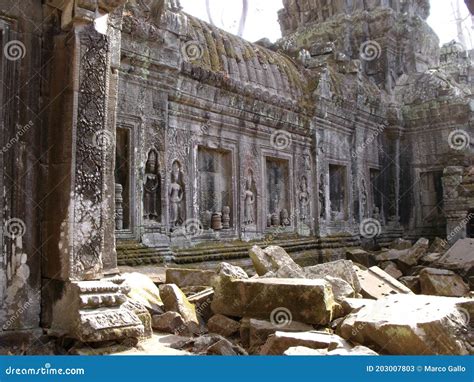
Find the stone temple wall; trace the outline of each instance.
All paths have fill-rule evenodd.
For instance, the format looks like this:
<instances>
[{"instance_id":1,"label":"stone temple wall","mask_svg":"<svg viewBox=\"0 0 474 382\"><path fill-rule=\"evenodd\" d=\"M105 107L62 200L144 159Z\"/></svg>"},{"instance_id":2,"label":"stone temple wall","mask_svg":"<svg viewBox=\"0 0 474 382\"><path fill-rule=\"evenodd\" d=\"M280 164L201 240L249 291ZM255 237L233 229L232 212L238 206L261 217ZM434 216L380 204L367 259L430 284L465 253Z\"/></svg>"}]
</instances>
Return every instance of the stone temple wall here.
<instances>
[{"instance_id":1,"label":"stone temple wall","mask_svg":"<svg viewBox=\"0 0 474 382\"><path fill-rule=\"evenodd\" d=\"M0 202L0 215L2 227L0 231L0 299L2 306L0 313L0 331L26 330L39 327L42 246L40 240L40 221L45 212L41 202L41 195L46 192L40 179L44 171L44 160L42 142L44 130L41 111L45 104L41 97L43 77L40 69L44 63L43 52L41 48L42 28L37 28L43 22L41 3L34 1L26 1L20 5L7 1L0 1L0 44L2 51L0 62L0 188L2 195Z\"/></svg>"},{"instance_id":2,"label":"stone temple wall","mask_svg":"<svg viewBox=\"0 0 474 382\"><path fill-rule=\"evenodd\" d=\"M454 239L472 235L472 222L465 219L474 208L472 194L472 59L453 45L439 51L437 38L426 23L427 1L285 1L280 17L284 36L277 44L252 44L182 12L178 1L142 0L60 0L11 2L0 0L1 57L0 66L1 133L0 176L2 227L0 238L0 317L2 341L41 327L58 336L66 334L86 342L144 335L144 327L135 308L126 303L126 287L118 274L116 243L130 242L158 257L202 243L220 252L226 243L273 238L305 240L305 246L327 240L333 247L344 246L344 236L358 245L375 231L380 244L397 237L446 236Z\"/></svg>"}]
</instances>

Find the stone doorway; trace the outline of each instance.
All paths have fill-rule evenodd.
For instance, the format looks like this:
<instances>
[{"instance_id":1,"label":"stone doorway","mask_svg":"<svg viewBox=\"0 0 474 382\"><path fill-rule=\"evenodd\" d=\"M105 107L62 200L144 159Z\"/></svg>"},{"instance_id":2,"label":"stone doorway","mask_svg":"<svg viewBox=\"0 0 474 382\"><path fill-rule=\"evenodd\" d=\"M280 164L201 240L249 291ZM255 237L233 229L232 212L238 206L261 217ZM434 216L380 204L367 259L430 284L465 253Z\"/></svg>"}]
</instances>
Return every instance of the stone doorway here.
<instances>
[{"instance_id":1,"label":"stone doorway","mask_svg":"<svg viewBox=\"0 0 474 382\"><path fill-rule=\"evenodd\" d=\"M211 228L215 230L228 229L234 226L233 222L234 218L233 203L232 174L232 161L231 152L226 150L211 149L204 147L199 147L198 154L198 173L199 178L198 189L199 211L200 215L210 214L212 220L211 224Z\"/></svg>"}]
</instances>

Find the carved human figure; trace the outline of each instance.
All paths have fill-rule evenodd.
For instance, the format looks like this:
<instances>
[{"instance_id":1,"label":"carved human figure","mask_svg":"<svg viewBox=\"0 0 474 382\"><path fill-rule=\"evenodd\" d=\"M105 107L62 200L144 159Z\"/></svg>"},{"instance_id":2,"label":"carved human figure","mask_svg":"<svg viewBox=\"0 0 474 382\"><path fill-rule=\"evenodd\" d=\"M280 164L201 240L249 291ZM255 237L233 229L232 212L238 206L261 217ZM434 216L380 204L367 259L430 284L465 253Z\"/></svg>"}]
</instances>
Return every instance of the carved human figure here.
<instances>
[{"instance_id":1,"label":"carved human figure","mask_svg":"<svg viewBox=\"0 0 474 382\"><path fill-rule=\"evenodd\" d=\"M152 220L159 220L159 205L161 197L160 192L160 178L158 170L157 161L158 157L155 150L151 150L148 155L148 157L145 168L145 172L143 184L144 184L144 218Z\"/></svg>"},{"instance_id":2,"label":"carved human figure","mask_svg":"<svg viewBox=\"0 0 474 382\"><path fill-rule=\"evenodd\" d=\"M252 190L252 181L251 174L248 179L246 181L246 185L244 195L244 224L248 224L249 225L254 223L254 212L255 196L253 191Z\"/></svg>"},{"instance_id":3,"label":"carved human figure","mask_svg":"<svg viewBox=\"0 0 474 382\"><path fill-rule=\"evenodd\" d=\"M298 195L299 204L300 210L300 220L304 222L306 222L307 219L309 215L309 196L307 183L307 179L304 175L301 179L300 187L300 191Z\"/></svg>"},{"instance_id":4,"label":"carved human figure","mask_svg":"<svg viewBox=\"0 0 474 382\"><path fill-rule=\"evenodd\" d=\"M172 227L181 225L183 223L182 210L181 206L185 194L184 185L182 179L182 175L181 166L178 161L174 161L172 165L171 177L171 181L169 189L170 211L170 222Z\"/></svg>"}]
</instances>

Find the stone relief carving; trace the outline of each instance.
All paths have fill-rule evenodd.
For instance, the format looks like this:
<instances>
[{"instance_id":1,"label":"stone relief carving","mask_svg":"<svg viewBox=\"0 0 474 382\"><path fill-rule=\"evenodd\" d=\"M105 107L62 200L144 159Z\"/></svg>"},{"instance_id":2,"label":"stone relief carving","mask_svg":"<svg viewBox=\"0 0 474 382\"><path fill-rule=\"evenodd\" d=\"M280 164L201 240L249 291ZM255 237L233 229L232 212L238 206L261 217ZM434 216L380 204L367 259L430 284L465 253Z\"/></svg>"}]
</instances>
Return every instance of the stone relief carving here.
<instances>
[{"instance_id":1,"label":"stone relief carving","mask_svg":"<svg viewBox=\"0 0 474 382\"><path fill-rule=\"evenodd\" d=\"M360 187L360 203L361 217L364 218L368 215L368 197L367 188L366 184L365 179L361 179Z\"/></svg>"},{"instance_id":2,"label":"stone relief carving","mask_svg":"<svg viewBox=\"0 0 474 382\"><path fill-rule=\"evenodd\" d=\"M308 219L310 216L309 205L310 207L309 201L308 184L307 179L304 175L301 179L300 184L300 190L298 194L299 207L300 211L300 220L305 223L306 223Z\"/></svg>"},{"instance_id":3,"label":"stone relief carving","mask_svg":"<svg viewBox=\"0 0 474 382\"><path fill-rule=\"evenodd\" d=\"M115 229L118 230L122 230L123 228L123 196L122 191L123 193L123 186L117 183L115 185Z\"/></svg>"},{"instance_id":4,"label":"stone relief carving","mask_svg":"<svg viewBox=\"0 0 474 382\"><path fill-rule=\"evenodd\" d=\"M97 143L97 136L104 132L107 99L106 92L108 42L106 37L96 31L93 26L87 26L80 36L80 66L78 100L78 109L76 143L76 166L75 171L76 181L73 198L74 202L74 250L70 264L72 275L80 277L87 273L96 273L101 267L101 258L100 254L103 243L102 206L103 198L105 159L109 145Z\"/></svg>"},{"instance_id":5,"label":"stone relief carving","mask_svg":"<svg viewBox=\"0 0 474 382\"><path fill-rule=\"evenodd\" d=\"M249 170L248 176L245 182L244 201L244 224L251 225L255 223L255 214L256 200L256 196L254 192L254 183L253 174L252 170Z\"/></svg>"},{"instance_id":6,"label":"stone relief carving","mask_svg":"<svg viewBox=\"0 0 474 382\"><path fill-rule=\"evenodd\" d=\"M160 209L161 201L161 184L158 163L158 153L153 149L148 153L148 157L145 168L145 173L143 183L143 198L144 218L150 220L159 221L161 217Z\"/></svg>"},{"instance_id":7,"label":"stone relief carving","mask_svg":"<svg viewBox=\"0 0 474 382\"><path fill-rule=\"evenodd\" d=\"M175 160L172 165L171 177L171 181L169 189L170 211L170 220L171 228L182 225L185 218L183 209L183 204L185 196L185 187L183 179L184 176L182 171L180 162L177 160Z\"/></svg>"}]
</instances>

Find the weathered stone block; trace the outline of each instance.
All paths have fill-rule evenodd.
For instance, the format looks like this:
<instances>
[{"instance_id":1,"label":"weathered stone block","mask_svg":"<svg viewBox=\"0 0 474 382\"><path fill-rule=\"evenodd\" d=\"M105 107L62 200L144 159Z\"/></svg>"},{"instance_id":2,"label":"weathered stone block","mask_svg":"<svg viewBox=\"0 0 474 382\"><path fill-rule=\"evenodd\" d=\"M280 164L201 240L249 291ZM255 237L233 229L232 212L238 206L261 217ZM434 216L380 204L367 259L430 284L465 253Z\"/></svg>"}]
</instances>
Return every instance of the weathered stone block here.
<instances>
[{"instance_id":1,"label":"weathered stone block","mask_svg":"<svg viewBox=\"0 0 474 382\"><path fill-rule=\"evenodd\" d=\"M278 331L283 332L304 332L313 330L314 328L310 325L294 321L286 321L281 323L248 318L244 318L241 320L240 333L242 344L246 347L254 348L264 344L270 335Z\"/></svg>"},{"instance_id":2,"label":"weathered stone block","mask_svg":"<svg viewBox=\"0 0 474 382\"><path fill-rule=\"evenodd\" d=\"M393 294L412 294L412 291L404 285L379 268L377 267L372 267L364 271L357 269L358 278L360 282L362 295L366 298L378 299Z\"/></svg>"},{"instance_id":3,"label":"weathered stone block","mask_svg":"<svg viewBox=\"0 0 474 382\"><path fill-rule=\"evenodd\" d=\"M232 319L220 314L212 316L209 320L207 324L209 332L221 335L225 337L229 337L233 335L240 330L240 323Z\"/></svg>"},{"instance_id":4,"label":"weathered stone block","mask_svg":"<svg viewBox=\"0 0 474 382\"><path fill-rule=\"evenodd\" d=\"M328 275L342 279L349 283L356 293L360 292L361 289L359 280L352 261L344 260L337 260L337 261L320 264L314 266L306 267L304 269L306 277L312 279L323 278Z\"/></svg>"},{"instance_id":5,"label":"weathered stone block","mask_svg":"<svg viewBox=\"0 0 474 382\"><path fill-rule=\"evenodd\" d=\"M212 280L216 273L210 270L191 269L177 268L166 268L166 284L174 284L181 288L185 287L194 286L211 286Z\"/></svg>"},{"instance_id":6,"label":"weathered stone block","mask_svg":"<svg viewBox=\"0 0 474 382\"><path fill-rule=\"evenodd\" d=\"M464 355L469 353L469 345L465 332L469 330L470 324L467 318L474 310L474 300L418 295L400 294L382 298L352 314L347 317L339 327L338 332L343 338L368 346L373 346L385 354L402 355L428 355L437 354Z\"/></svg>"},{"instance_id":7,"label":"weathered stone block","mask_svg":"<svg viewBox=\"0 0 474 382\"><path fill-rule=\"evenodd\" d=\"M130 289L127 294L130 299L143 305L153 313L163 313L163 303L160 296L159 289L149 277L143 274L136 272L132 273L125 273L121 276Z\"/></svg>"},{"instance_id":8,"label":"weathered stone block","mask_svg":"<svg viewBox=\"0 0 474 382\"><path fill-rule=\"evenodd\" d=\"M285 278L304 277L302 268L296 264L289 254L282 248L278 246L269 246L263 250L256 245L249 250L249 255L253 263L258 275L262 276L266 274L270 274L270 277L280 277Z\"/></svg>"},{"instance_id":9,"label":"weathered stone block","mask_svg":"<svg viewBox=\"0 0 474 382\"><path fill-rule=\"evenodd\" d=\"M214 287L215 295L212 304L213 313L230 316L269 319L280 310L286 313L290 318L301 322L324 325L331 322L336 305L330 284L323 280L291 279L271 278L239 280L220 277L215 279Z\"/></svg>"},{"instance_id":10,"label":"weathered stone block","mask_svg":"<svg viewBox=\"0 0 474 382\"><path fill-rule=\"evenodd\" d=\"M346 252L346 256L347 260L353 261L355 263L360 264L366 267L376 266L377 262L375 258L375 254L367 252L367 251L361 249L355 248L357 249L348 249Z\"/></svg>"},{"instance_id":11,"label":"weathered stone block","mask_svg":"<svg viewBox=\"0 0 474 382\"><path fill-rule=\"evenodd\" d=\"M420 272L419 281L422 294L452 297L459 297L466 296L469 291L469 287L460 276L451 271L431 268L425 268Z\"/></svg>"},{"instance_id":12,"label":"weathered stone block","mask_svg":"<svg viewBox=\"0 0 474 382\"><path fill-rule=\"evenodd\" d=\"M182 317L179 313L170 311L164 313L160 315L152 315L152 325L153 329L159 332L169 333L174 334L184 334L187 330L187 326Z\"/></svg>"},{"instance_id":13,"label":"weathered stone block","mask_svg":"<svg viewBox=\"0 0 474 382\"><path fill-rule=\"evenodd\" d=\"M184 321L187 326L190 333L198 334L200 331L199 322L196 313L195 306L189 302L184 294L176 285L172 284L166 284L160 286L160 292L164 306L165 310L168 312L175 312L179 313L182 317Z\"/></svg>"}]
</instances>

